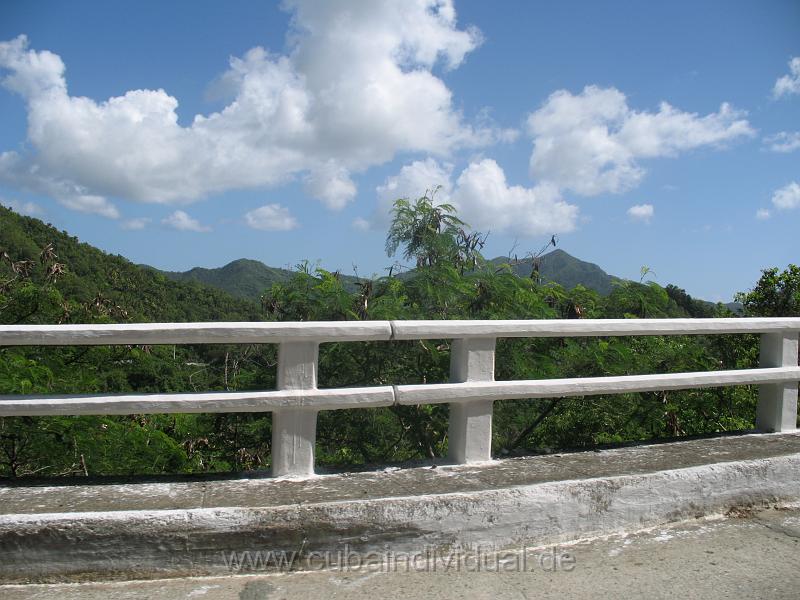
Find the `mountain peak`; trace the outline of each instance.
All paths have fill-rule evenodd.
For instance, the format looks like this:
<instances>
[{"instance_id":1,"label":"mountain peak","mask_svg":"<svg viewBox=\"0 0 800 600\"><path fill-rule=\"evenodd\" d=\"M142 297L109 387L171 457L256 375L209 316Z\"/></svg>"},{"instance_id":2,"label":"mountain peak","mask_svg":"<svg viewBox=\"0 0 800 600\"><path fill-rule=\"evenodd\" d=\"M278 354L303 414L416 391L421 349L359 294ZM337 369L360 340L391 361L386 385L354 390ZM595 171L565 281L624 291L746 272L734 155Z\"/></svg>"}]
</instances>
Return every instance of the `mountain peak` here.
<instances>
[{"instance_id":1,"label":"mountain peak","mask_svg":"<svg viewBox=\"0 0 800 600\"><path fill-rule=\"evenodd\" d=\"M577 284L594 290L603 295L611 294L613 283L619 279L609 274L596 264L580 260L562 249L558 248L541 256L539 260L539 270L543 282L551 282L559 284L568 289L574 288ZM519 276L529 277L533 267L533 260L528 256L512 265L512 271ZM489 261L494 264L511 263L512 259L508 257L498 257Z\"/></svg>"}]
</instances>

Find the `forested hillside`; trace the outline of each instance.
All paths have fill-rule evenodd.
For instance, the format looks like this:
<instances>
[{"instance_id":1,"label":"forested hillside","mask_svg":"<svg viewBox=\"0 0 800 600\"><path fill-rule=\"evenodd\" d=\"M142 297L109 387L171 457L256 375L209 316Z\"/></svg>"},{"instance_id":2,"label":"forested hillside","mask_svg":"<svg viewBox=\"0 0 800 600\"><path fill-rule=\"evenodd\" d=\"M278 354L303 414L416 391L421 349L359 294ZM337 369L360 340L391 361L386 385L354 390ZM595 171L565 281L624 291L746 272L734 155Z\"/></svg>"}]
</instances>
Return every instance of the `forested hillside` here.
<instances>
[{"instance_id":1,"label":"forested hillside","mask_svg":"<svg viewBox=\"0 0 800 600\"><path fill-rule=\"evenodd\" d=\"M104 308L112 317L136 321L165 321L251 320L260 318L257 305L196 282L174 282L155 270L138 267L121 256L110 255L78 240L66 232L59 231L37 219L21 216L0 205L0 247L4 262L1 273L8 277L25 274L24 278L36 287L29 287L26 293L31 294L47 282L48 302L65 302L77 305L95 304L99 308ZM22 320L37 318L36 311L27 318L24 307L19 306L22 312L16 316ZM19 265L22 273L14 273L11 264ZM12 317L4 316L4 322L9 322ZM45 314L39 312L38 318L45 318ZM30 302L38 301L31 296Z\"/></svg>"},{"instance_id":2,"label":"forested hillside","mask_svg":"<svg viewBox=\"0 0 800 600\"><path fill-rule=\"evenodd\" d=\"M414 201L398 201L386 249L417 266L413 277L388 277L361 282L354 291L339 275L301 265L289 278L265 289L258 305L194 283L171 281L157 272L104 253L38 221L0 209L0 323L66 323L150 320L277 320L647 318L730 315L724 306L699 302L675 286L662 287L643 274L640 282L614 281L607 296L579 285L571 289L514 273L513 266L484 261L474 235L448 205L436 205L427 196ZM270 414L242 414L0 418L0 475L10 477L36 476L227 472L270 467ZM0 394L26 394L207 391L275 388L276 348L269 345L0 348ZM757 391L747 387L495 403L493 451L498 455L593 447L602 444L740 430L753 427ZM497 350L497 379L526 379L746 368L757 364L757 339L753 336L688 336L683 337L500 339ZM378 464L439 456L446 453L448 406L435 405L321 412L319 416L317 451L320 466ZM323 344L320 353L320 387L446 382L449 368L450 340ZM800 270L791 266L787 271L767 270L752 291L739 297L748 314L800 314Z\"/></svg>"}]
</instances>

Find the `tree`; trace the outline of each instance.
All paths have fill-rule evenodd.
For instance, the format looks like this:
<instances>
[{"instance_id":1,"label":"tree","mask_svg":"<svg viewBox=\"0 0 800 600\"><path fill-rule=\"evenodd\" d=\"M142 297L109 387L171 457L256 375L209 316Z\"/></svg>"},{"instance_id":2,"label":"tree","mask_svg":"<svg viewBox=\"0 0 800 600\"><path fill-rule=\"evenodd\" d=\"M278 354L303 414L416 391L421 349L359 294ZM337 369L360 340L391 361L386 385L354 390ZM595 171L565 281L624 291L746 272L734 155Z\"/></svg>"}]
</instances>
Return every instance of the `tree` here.
<instances>
[{"instance_id":1,"label":"tree","mask_svg":"<svg viewBox=\"0 0 800 600\"><path fill-rule=\"evenodd\" d=\"M800 267L790 264L785 270L779 273L777 268L764 269L759 280L751 291L738 293L735 298L737 302L741 302L747 315L752 316L774 317L781 316L800 316Z\"/></svg>"},{"instance_id":2,"label":"tree","mask_svg":"<svg viewBox=\"0 0 800 600\"><path fill-rule=\"evenodd\" d=\"M415 260L417 268L450 265L464 272L465 268L474 268L481 258L480 251L483 247L487 236L479 232L469 232L469 226L456 216L456 208L448 203L436 204L434 198L438 187L431 192L427 192L421 197L413 201L404 198L395 201L392 212L393 219L387 234L386 249L388 256L393 257L402 245L405 260Z\"/></svg>"},{"instance_id":3,"label":"tree","mask_svg":"<svg viewBox=\"0 0 800 600\"><path fill-rule=\"evenodd\" d=\"M714 317L717 312L717 307L713 304L694 298L681 288L672 284L668 284L665 289L668 296L691 317L696 318L705 318Z\"/></svg>"}]
</instances>

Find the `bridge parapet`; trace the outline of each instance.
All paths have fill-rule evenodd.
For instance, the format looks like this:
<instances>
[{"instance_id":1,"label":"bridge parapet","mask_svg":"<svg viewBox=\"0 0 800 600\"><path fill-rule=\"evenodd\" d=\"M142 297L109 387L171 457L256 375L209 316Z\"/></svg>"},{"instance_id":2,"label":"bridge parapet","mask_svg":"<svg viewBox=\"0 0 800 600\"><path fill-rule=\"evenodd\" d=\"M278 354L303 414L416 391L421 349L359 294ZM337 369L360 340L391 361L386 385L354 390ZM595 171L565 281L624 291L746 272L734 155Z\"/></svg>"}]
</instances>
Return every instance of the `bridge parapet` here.
<instances>
[{"instance_id":1,"label":"bridge parapet","mask_svg":"<svg viewBox=\"0 0 800 600\"><path fill-rule=\"evenodd\" d=\"M313 475L317 412L321 410L440 403L450 403L449 451L452 462L463 464L491 461L492 408L494 400L575 396L741 385L760 385L756 426L761 432L784 432L796 430L798 387L798 337L800 318L722 318L708 319L499 320L224 323L172 323L77 325L0 325L0 346L47 345L94 345L278 343L279 347L277 390L236 392L20 396L0 396L0 416L232 412L273 412L272 475L304 478ZM699 334L761 334L760 366L756 369L562 379L495 381L494 372L496 338L517 337L584 337ZM329 342L412 340L420 339L452 339L450 383L321 389L317 387L319 344Z\"/></svg>"}]
</instances>

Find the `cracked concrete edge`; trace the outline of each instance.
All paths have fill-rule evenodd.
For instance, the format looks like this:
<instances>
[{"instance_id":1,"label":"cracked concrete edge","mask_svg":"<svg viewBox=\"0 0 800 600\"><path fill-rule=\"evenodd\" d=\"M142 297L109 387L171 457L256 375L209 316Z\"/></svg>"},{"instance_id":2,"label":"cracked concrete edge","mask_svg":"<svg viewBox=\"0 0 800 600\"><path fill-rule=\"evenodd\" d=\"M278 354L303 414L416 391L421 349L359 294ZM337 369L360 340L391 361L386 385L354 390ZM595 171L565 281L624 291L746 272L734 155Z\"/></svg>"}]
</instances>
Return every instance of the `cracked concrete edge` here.
<instances>
[{"instance_id":1,"label":"cracked concrete edge","mask_svg":"<svg viewBox=\"0 0 800 600\"><path fill-rule=\"evenodd\" d=\"M630 531L724 512L731 508L797 501L800 496L800 453L762 459L720 463L651 473L533 484L486 491L397 497L264 507L7 515L0 519L0 582L19 582L226 574L232 572L224 557L231 552L255 551L335 553L346 549L356 553L414 552L469 544L495 548L546 545Z\"/></svg>"},{"instance_id":2,"label":"cracked concrete edge","mask_svg":"<svg viewBox=\"0 0 800 600\"><path fill-rule=\"evenodd\" d=\"M0 519L5 515L106 511L135 511L237 507L267 507L297 504L312 504L363 499L454 493L472 493L574 479L604 478L687 468L716 463L767 458L800 453L800 433L743 435L675 441L667 443L640 445L589 452L573 452L502 459L480 464L452 465L409 464L402 468L392 466L382 469L319 475L305 479L257 477L246 475L219 478L205 477L130 478L123 480L93 478L37 482L0 483Z\"/></svg>"}]
</instances>

